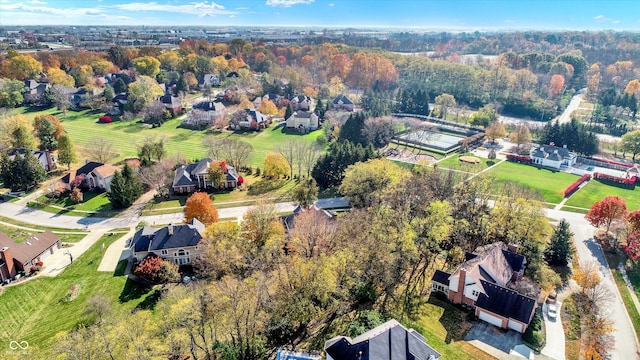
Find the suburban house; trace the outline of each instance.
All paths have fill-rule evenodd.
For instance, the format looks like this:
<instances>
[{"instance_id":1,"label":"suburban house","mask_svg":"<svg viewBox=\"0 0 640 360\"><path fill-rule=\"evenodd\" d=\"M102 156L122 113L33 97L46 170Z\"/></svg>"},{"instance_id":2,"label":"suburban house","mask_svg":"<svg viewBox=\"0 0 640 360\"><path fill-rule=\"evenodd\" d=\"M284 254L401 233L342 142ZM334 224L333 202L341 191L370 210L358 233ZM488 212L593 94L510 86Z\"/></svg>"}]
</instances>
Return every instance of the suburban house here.
<instances>
[{"instance_id":1,"label":"suburban house","mask_svg":"<svg viewBox=\"0 0 640 360\"><path fill-rule=\"evenodd\" d=\"M172 186L174 193L178 194L191 193L197 190L203 190L211 187L211 184L208 179L208 171L210 164L214 160L210 158L205 158L196 163L193 163L186 166L183 165L176 169ZM235 188L238 183L239 176L234 167L225 164L224 168L224 172L226 176L225 188Z\"/></svg>"},{"instance_id":2,"label":"suburban house","mask_svg":"<svg viewBox=\"0 0 640 360\"><path fill-rule=\"evenodd\" d=\"M254 109L248 109L240 110L233 115L230 126L229 127L234 130L254 130L263 129L269 126L271 122L271 120L260 112Z\"/></svg>"},{"instance_id":3,"label":"suburban house","mask_svg":"<svg viewBox=\"0 0 640 360\"><path fill-rule=\"evenodd\" d=\"M319 128L319 120L318 116L314 113L307 111L295 111L286 121L286 127L290 129L295 129L302 132L312 131Z\"/></svg>"},{"instance_id":4,"label":"suburban house","mask_svg":"<svg viewBox=\"0 0 640 360\"><path fill-rule=\"evenodd\" d=\"M295 97L290 100L291 101L292 109L295 111L301 110L306 111L311 111L313 110L314 100L311 98L307 96L303 95L300 95Z\"/></svg>"},{"instance_id":5,"label":"suburban house","mask_svg":"<svg viewBox=\"0 0 640 360\"><path fill-rule=\"evenodd\" d=\"M351 112L354 111L354 103L344 95L339 95L341 96L338 96L332 100L333 109L339 111L347 111Z\"/></svg>"},{"instance_id":6,"label":"suburban house","mask_svg":"<svg viewBox=\"0 0 640 360\"><path fill-rule=\"evenodd\" d=\"M112 100L112 105L111 109L107 112L111 115L119 115L123 113L124 104L125 106L128 102L128 98L129 94L127 93L120 93L115 96Z\"/></svg>"},{"instance_id":7,"label":"suburban house","mask_svg":"<svg viewBox=\"0 0 640 360\"><path fill-rule=\"evenodd\" d=\"M270 94L266 94L261 97L256 97L253 101L254 106L256 109L260 107L263 101L268 100L272 101L277 107L281 99L282 101L282 96L279 95L274 93L268 93Z\"/></svg>"},{"instance_id":8,"label":"suburban house","mask_svg":"<svg viewBox=\"0 0 640 360\"><path fill-rule=\"evenodd\" d=\"M198 219L193 219L190 224L174 225L172 224L162 228L158 229L152 227L146 226L136 232L131 241L131 248L135 261L141 261L150 254L152 254L178 265L182 265L191 264L202 252L202 248L199 246L205 226Z\"/></svg>"},{"instance_id":9,"label":"suburban house","mask_svg":"<svg viewBox=\"0 0 640 360\"><path fill-rule=\"evenodd\" d=\"M408 329L393 319L352 339L348 337L342 336L334 337L326 342L324 348L327 360L350 360L354 359L363 360L374 360L409 359L434 360L438 359L442 356L427 344L426 340L423 336L413 329Z\"/></svg>"},{"instance_id":10,"label":"suburban house","mask_svg":"<svg viewBox=\"0 0 640 360\"><path fill-rule=\"evenodd\" d=\"M48 172L56 169L55 159L52 154L48 151L31 150L30 152L37 158L43 168ZM8 154L10 160L14 159L16 155L20 155L24 157L28 150L24 148L17 148L9 151Z\"/></svg>"},{"instance_id":11,"label":"suburban house","mask_svg":"<svg viewBox=\"0 0 640 360\"><path fill-rule=\"evenodd\" d=\"M298 216L306 212L311 212L315 213L321 217L326 219L330 221L335 221L337 218L337 214L335 211L322 209L312 204L308 209L298 206L293 210L292 214L280 216L282 221L287 232L295 227L295 221Z\"/></svg>"},{"instance_id":12,"label":"suburban house","mask_svg":"<svg viewBox=\"0 0 640 360\"><path fill-rule=\"evenodd\" d=\"M211 126L217 121L224 119L226 113L224 104L221 102L209 102L203 102L193 105L192 110L188 112L186 118L182 123L182 126L194 128L203 128Z\"/></svg>"},{"instance_id":13,"label":"suburban house","mask_svg":"<svg viewBox=\"0 0 640 360\"><path fill-rule=\"evenodd\" d=\"M215 74L204 74L202 81L198 84L201 89L205 87L205 86L214 87L219 87L220 85L220 78Z\"/></svg>"},{"instance_id":14,"label":"suburban house","mask_svg":"<svg viewBox=\"0 0 640 360\"><path fill-rule=\"evenodd\" d=\"M60 249L60 238L49 230L44 232L33 235L21 243L16 243L4 233L0 232L0 281L4 282L22 272L29 272L31 266L35 266L38 262L43 261L50 255L54 253L56 249Z\"/></svg>"},{"instance_id":15,"label":"suburban house","mask_svg":"<svg viewBox=\"0 0 640 360\"><path fill-rule=\"evenodd\" d=\"M35 80L25 80L26 91L23 94L24 102L28 104L32 104L36 105L45 103L46 98L46 90L50 87L50 83L42 83Z\"/></svg>"},{"instance_id":16,"label":"suburban house","mask_svg":"<svg viewBox=\"0 0 640 360\"><path fill-rule=\"evenodd\" d=\"M474 253L465 254L466 259L455 272L451 274L437 270L432 279L432 291L444 293L450 301L456 304L462 304L475 310L475 314L478 318L498 327L513 330L524 333L534 315L536 307L536 300L532 298L521 294L509 287L523 277L526 261L525 257L517 253L517 248L511 245L507 246L503 242L498 242L475 249Z\"/></svg>"},{"instance_id":17,"label":"suburban house","mask_svg":"<svg viewBox=\"0 0 640 360\"><path fill-rule=\"evenodd\" d=\"M160 101L166 109L170 112L172 116L176 116L178 114L182 111L182 105L180 101L177 97L167 94L168 95L161 96L159 99Z\"/></svg>"},{"instance_id":18,"label":"suburban house","mask_svg":"<svg viewBox=\"0 0 640 360\"><path fill-rule=\"evenodd\" d=\"M73 170L62 178L61 181L66 190L71 190L71 184L78 175L83 177L80 187L90 190L99 189L109 192L111 180L115 172L119 169L113 165L98 163L100 162L87 161L83 166L76 170Z\"/></svg>"},{"instance_id":19,"label":"suburban house","mask_svg":"<svg viewBox=\"0 0 640 360\"><path fill-rule=\"evenodd\" d=\"M536 148L531 151L530 155L533 164L559 169L565 169L575 165L578 156L574 153L569 151L566 146L560 147L551 144L549 145L543 145Z\"/></svg>"}]
</instances>

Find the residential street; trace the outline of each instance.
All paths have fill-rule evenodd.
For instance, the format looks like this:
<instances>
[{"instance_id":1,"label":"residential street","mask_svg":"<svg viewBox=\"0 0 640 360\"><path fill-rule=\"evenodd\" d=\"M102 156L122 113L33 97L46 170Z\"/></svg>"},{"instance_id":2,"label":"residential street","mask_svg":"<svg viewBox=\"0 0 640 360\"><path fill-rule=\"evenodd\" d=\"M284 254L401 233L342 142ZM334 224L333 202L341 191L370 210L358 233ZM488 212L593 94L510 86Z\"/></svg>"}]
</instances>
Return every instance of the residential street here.
<instances>
[{"instance_id":1,"label":"residential street","mask_svg":"<svg viewBox=\"0 0 640 360\"><path fill-rule=\"evenodd\" d=\"M574 242L576 246L578 258L580 263L585 263L591 261L596 261L599 265L602 281L605 287L609 289L613 295L610 303L611 315L611 319L614 323L616 330L613 334L615 341L614 348L610 355L610 359L638 359L638 344L636 335L623 302L608 267L603 253L599 245L593 239L596 229L586 221L583 214L569 212L550 209L546 209L546 215L551 218L558 220L565 218L571 225L571 230L574 234Z\"/></svg>"}]
</instances>

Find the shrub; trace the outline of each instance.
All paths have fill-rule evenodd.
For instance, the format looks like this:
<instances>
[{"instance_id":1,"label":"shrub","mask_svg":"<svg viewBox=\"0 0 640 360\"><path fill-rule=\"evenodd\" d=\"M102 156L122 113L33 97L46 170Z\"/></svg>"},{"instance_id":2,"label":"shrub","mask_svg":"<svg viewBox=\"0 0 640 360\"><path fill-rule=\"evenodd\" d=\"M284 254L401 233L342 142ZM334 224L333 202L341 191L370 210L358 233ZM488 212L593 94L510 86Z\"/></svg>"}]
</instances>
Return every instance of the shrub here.
<instances>
[{"instance_id":1,"label":"shrub","mask_svg":"<svg viewBox=\"0 0 640 360\"><path fill-rule=\"evenodd\" d=\"M635 185L638 179L636 176L628 177L630 178L619 177L601 173L596 173L592 176L596 179L604 183L615 186L619 186L632 189L635 188Z\"/></svg>"},{"instance_id":2,"label":"shrub","mask_svg":"<svg viewBox=\"0 0 640 360\"><path fill-rule=\"evenodd\" d=\"M113 121L113 120L110 116L104 115L99 117L99 122L102 123L112 123Z\"/></svg>"},{"instance_id":3,"label":"shrub","mask_svg":"<svg viewBox=\"0 0 640 360\"><path fill-rule=\"evenodd\" d=\"M514 162L526 164L531 164L532 160L530 157L517 155L513 154L507 154L506 156L507 160Z\"/></svg>"},{"instance_id":4,"label":"shrub","mask_svg":"<svg viewBox=\"0 0 640 360\"><path fill-rule=\"evenodd\" d=\"M580 185L586 181L588 181L591 179L591 175L587 173L587 174L582 175L578 180L567 187L564 192L564 197L567 197L574 193L579 187Z\"/></svg>"},{"instance_id":5,"label":"shrub","mask_svg":"<svg viewBox=\"0 0 640 360\"><path fill-rule=\"evenodd\" d=\"M36 266L43 266L43 262L42 261L38 261L36 264Z\"/></svg>"},{"instance_id":6,"label":"shrub","mask_svg":"<svg viewBox=\"0 0 640 360\"><path fill-rule=\"evenodd\" d=\"M242 185L244 182L244 181L243 177L239 177L237 181L238 185Z\"/></svg>"}]
</instances>

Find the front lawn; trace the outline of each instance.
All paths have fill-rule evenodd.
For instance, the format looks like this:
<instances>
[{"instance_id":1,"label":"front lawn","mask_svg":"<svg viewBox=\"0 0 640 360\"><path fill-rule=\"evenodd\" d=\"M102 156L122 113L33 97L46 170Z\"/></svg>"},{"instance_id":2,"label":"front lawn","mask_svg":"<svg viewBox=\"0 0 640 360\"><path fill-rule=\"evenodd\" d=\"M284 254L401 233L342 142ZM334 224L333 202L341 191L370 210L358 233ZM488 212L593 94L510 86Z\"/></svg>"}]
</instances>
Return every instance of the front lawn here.
<instances>
[{"instance_id":1,"label":"front lawn","mask_svg":"<svg viewBox=\"0 0 640 360\"><path fill-rule=\"evenodd\" d=\"M506 161L492 167L486 172L489 176L493 177L499 182L512 182L528 188L537 192L541 195L546 202L557 204L563 200L563 194L565 189L572 183L578 179L577 175L546 169L538 168L533 166Z\"/></svg>"},{"instance_id":2,"label":"front lawn","mask_svg":"<svg viewBox=\"0 0 640 360\"><path fill-rule=\"evenodd\" d=\"M471 153L464 154L455 154L437 162L438 168L456 170L474 173L477 173L492 166L496 164L500 160L491 160L483 158L480 158ZM459 158L462 156L470 156L478 158L482 161L477 164L465 163L460 161Z\"/></svg>"},{"instance_id":3,"label":"front lawn","mask_svg":"<svg viewBox=\"0 0 640 360\"><path fill-rule=\"evenodd\" d=\"M203 136L209 135L207 131L192 130L180 127L182 119L178 118L170 119L158 128L144 128L137 122L116 122L105 124L97 123L97 119L103 113L86 110L77 112L69 111L65 117L54 108L29 113L25 108L17 108L14 112L23 114L30 120L40 114L51 114L58 117L74 143L79 146L90 146L90 139L97 137L102 137L111 141L119 155L113 162L137 155L137 145L142 143L145 137L166 137L167 141L166 145L167 155L181 153L188 160L200 159L206 156L206 150L202 143ZM264 158L269 151L278 151L278 145L289 139L300 139L310 142L315 142L322 133L322 129L303 135L296 132L287 132L281 127L276 128L275 125L260 132L235 133L227 130L213 136L221 138L239 139L250 143L254 149L248 160L248 166L262 168Z\"/></svg>"},{"instance_id":4,"label":"front lawn","mask_svg":"<svg viewBox=\"0 0 640 360\"><path fill-rule=\"evenodd\" d=\"M22 358L39 359L50 358L49 354L55 334L62 331L69 331L92 320L83 314L89 298L101 293L113 303L112 311L123 314L131 311L146 299L150 289L140 287L123 276L115 276L111 273L96 271L102 257L100 249L104 242L106 247L119 237L105 235L71 265L55 278L38 278L5 289L0 295L0 318L2 322L0 329L0 343L7 344L11 341L27 341L29 345L27 352ZM78 288L77 297L70 301L66 298L72 288Z\"/></svg>"},{"instance_id":5,"label":"front lawn","mask_svg":"<svg viewBox=\"0 0 640 360\"><path fill-rule=\"evenodd\" d=\"M42 196L37 199L38 202L45 204L57 206L70 210L74 210L95 212L111 210L110 202L106 193L86 192L83 195L83 201L79 203L76 203L71 200L69 194L66 194L56 199L51 199L46 196Z\"/></svg>"},{"instance_id":6,"label":"front lawn","mask_svg":"<svg viewBox=\"0 0 640 360\"><path fill-rule=\"evenodd\" d=\"M77 242L84 238L88 233L78 230L55 228L51 228L24 223L16 220L2 217L0 217L0 231L8 236L13 240L18 243L22 242L34 234L47 230L51 230L59 237L62 242ZM38 231L33 231L21 228L19 227L24 227L30 229L36 230ZM68 232L73 232L73 234L69 234Z\"/></svg>"},{"instance_id":7,"label":"front lawn","mask_svg":"<svg viewBox=\"0 0 640 360\"><path fill-rule=\"evenodd\" d=\"M628 209L633 210L640 209L640 191L636 186L636 190L627 189L609 185L592 179L588 184L573 194L564 205L588 209L596 202L603 200L607 196L618 196L626 200ZM570 207L568 210L571 211Z\"/></svg>"}]
</instances>

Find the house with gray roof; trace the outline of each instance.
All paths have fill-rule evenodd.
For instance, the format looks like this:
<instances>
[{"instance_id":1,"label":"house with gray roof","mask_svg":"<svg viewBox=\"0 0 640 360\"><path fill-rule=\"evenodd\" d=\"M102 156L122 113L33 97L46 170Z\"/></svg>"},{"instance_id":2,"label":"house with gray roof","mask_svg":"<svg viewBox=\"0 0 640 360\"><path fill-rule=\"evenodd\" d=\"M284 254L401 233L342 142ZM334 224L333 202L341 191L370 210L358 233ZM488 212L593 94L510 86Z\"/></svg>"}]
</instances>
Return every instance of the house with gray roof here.
<instances>
[{"instance_id":1,"label":"house with gray roof","mask_svg":"<svg viewBox=\"0 0 640 360\"><path fill-rule=\"evenodd\" d=\"M549 145L542 145L532 150L530 154L533 164L534 164L557 169L564 169L574 166L577 160L577 155L567 149L566 145L562 147L555 146L553 143Z\"/></svg>"},{"instance_id":2,"label":"house with gray roof","mask_svg":"<svg viewBox=\"0 0 640 360\"><path fill-rule=\"evenodd\" d=\"M363 360L384 360L399 359L416 360L420 359L425 360L438 360L442 355L428 345L425 338L414 329L408 329L393 319L352 339L348 337L342 336L334 337L326 342L324 348L327 360L350 360L354 359Z\"/></svg>"},{"instance_id":3,"label":"house with gray roof","mask_svg":"<svg viewBox=\"0 0 640 360\"><path fill-rule=\"evenodd\" d=\"M290 101L292 106L292 110L296 111L300 110L305 111L312 111L314 106L314 100L308 96L304 95L294 96Z\"/></svg>"},{"instance_id":4,"label":"house with gray roof","mask_svg":"<svg viewBox=\"0 0 640 360\"><path fill-rule=\"evenodd\" d=\"M348 98L344 95L340 95L338 96L332 100L333 109L339 111L347 111L351 112L354 111L354 103Z\"/></svg>"},{"instance_id":5,"label":"house with gray roof","mask_svg":"<svg viewBox=\"0 0 640 360\"><path fill-rule=\"evenodd\" d=\"M141 261L150 254L160 257L177 265L183 265L190 264L203 253L200 244L205 227L199 220L193 219L190 224L176 225L172 224L159 229L148 226L146 226L136 232L131 241L131 248L133 256L137 261Z\"/></svg>"},{"instance_id":6,"label":"house with gray roof","mask_svg":"<svg viewBox=\"0 0 640 360\"><path fill-rule=\"evenodd\" d=\"M525 332L535 312L537 306L535 299L520 293L513 289L512 285L523 277L526 262L526 258L522 255L517 253L517 248L511 245L506 246L502 241L477 248L473 253L466 253L464 262L451 274L443 271L437 270L432 278L432 292L440 292L446 295L449 301L455 304L461 304L474 309L476 317L500 328L516 330L521 333Z\"/></svg>"},{"instance_id":7,"label":"house with gray roof","mask_svg":"<svg viewBox=\"0 0 640 360\"><path fill-rule=\"evenodd\" d=\"M212 185L208 178L208 170L211 163L216 161L210 158L205 158L195 163L180 166L176 169L172 186L174 193L178 194L191 193L197 190L202 190L211 189ZM224 188L235 188L238 184L238 180L240 177L235 168L221 161L225 177Z\"/></svg>"},{"instance_id":8,"label":"house with gray roof","mask_svg":"<svg viewBox=\"0 0 640 360\"><path fill-rule=\"evenodd\" d=\"M31 153L36 157L43 168L47 172L55 170L57 168L54 156L48 151L30 150ZM18 155L24 157L29 150L22 148L15 148L8 152L9 159L12 160Z\"/></svg>"}]
</instances>

